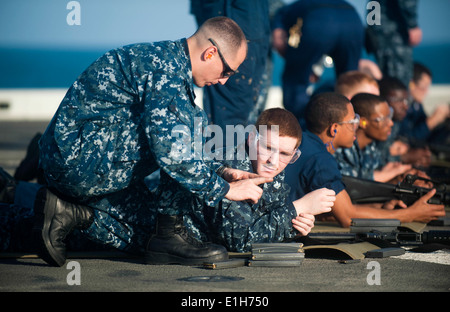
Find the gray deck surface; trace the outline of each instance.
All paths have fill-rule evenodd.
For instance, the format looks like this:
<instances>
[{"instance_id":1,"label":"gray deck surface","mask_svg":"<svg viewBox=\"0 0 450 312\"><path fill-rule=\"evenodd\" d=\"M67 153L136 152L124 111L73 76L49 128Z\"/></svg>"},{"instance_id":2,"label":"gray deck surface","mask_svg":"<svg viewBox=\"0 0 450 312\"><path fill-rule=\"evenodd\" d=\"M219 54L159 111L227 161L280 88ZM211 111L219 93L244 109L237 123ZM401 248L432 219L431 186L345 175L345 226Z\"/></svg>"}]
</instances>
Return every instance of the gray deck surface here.
<instances>
[{"instance_id":1,"label":"gray deck surface","mask_svg":"<svg viewBox=\"0 0 450 312\"><path fill-rule=\"evenodd\" d=\"M274 293L283 292L448 292L450 288L450 253L448 249L426 254L408 252L402 256L379 259L363 259L359 262L343 264L334 259L305 258L301 266L288 268L278 267L243 267L219 270L212 270L194 266L166 265L147 265L139 258L131 257L117 252L105 253L71 253L66 265L60 268L50 267L42 260L32 255L10 254L0 253L0 292L153 292L152 298L156 299L155 292L180 292L169 305L175 307L182 306L183 300L199 298L208 293L208 298L216 298L216 307L225 306L227 294L251 292L253 296L268 296L272 303L291 297L283 296L279 299L272 298L266 292ZM37 131L44 131L47 122L8 122L0 121L0 166L12 173L25 155L26 146ZM372 285L374 271L373 260L378 266L379 285ZM79 285L69 285L77 280L81 281ZM74 260L76 267L71 266Z\"/></svg>"}]
</instances>

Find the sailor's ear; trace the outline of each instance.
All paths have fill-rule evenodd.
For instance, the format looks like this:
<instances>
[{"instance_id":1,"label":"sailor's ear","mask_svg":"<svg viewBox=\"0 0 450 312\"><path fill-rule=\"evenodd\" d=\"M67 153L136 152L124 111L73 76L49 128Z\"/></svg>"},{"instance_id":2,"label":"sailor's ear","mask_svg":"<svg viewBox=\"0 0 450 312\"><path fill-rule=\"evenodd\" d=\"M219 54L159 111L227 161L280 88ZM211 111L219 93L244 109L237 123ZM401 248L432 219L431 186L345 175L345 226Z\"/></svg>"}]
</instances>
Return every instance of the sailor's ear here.
<instances>
[{"instance_id":1,"label":"sailor's ear","mask_svg":"<svg viewBox=\"0 0 450 312\"><path fill-rule=\"evenodd\" d=\"M365 126L366 128L368 122L366 118L365 117L361 117L360 119L360 123L359 127L363 129L365 129Z\"/></svg>"},{"instance_id":2,"label":"sailor's ear","mask_svg":"<svg viewBox=\"0 0 450 312\"><path fill-rule=\"evenodd\" d=\"M330 137L335 137L338 131L338 125L337 123L334 123L329 127L328 134Z\"/></svg>"},{"instance_id":3,"label":"sailor's ear","mask_svg":"<svg viewBox=\"0 0 450 312\"><path fill-rule=\"evenodd\" d=\"M213 56L214 56L216 52L217 54L217 50L216 47L212 46L209 47L204 51L203 56L204 60L211 60Z\"/></svg>"}]
</instances>

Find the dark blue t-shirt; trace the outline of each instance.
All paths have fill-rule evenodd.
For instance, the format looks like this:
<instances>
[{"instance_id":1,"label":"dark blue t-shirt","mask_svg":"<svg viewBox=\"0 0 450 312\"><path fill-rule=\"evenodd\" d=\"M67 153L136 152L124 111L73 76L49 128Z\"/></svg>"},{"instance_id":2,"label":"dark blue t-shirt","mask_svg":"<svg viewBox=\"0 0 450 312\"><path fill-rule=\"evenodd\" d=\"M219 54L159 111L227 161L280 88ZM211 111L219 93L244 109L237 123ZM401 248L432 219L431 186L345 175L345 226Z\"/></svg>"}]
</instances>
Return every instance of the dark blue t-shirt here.
<instances>
[{"instance_id":1,"label":"dark blue t-shirt","mask_svg":"<svg viewBox=\"0 0 450 312\"><path fill-rule=\"evenodd\" d=\"M334 158L327 150L325 145L319 137L311 132L305 131L300 148L301 152L301 156L295 163L290 165L285 169L286 175L285 181L291 186L291 199L294 200L298 199L310 192L324 187L335 191L336 195L346 188L342 181L342 176L338 168L337 162Z\"/></svg>"}]
</instances>

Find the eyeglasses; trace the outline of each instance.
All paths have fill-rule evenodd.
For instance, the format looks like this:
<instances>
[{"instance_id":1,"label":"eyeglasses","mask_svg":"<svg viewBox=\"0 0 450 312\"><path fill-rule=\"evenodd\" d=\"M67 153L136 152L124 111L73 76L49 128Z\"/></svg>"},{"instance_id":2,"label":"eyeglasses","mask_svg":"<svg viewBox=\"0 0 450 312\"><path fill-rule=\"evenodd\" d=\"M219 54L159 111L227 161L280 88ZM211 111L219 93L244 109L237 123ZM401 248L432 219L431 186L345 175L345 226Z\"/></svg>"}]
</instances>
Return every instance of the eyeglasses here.
<instances>
[{"instance_id":1,"label":"eyeglasses","mask_svg":"<svg viewBox=\"0 0 450 312\"><path fill-rule=\"evenodd\" d=\"M235 74L237 72L231 68L226 61L221 52L218 46L213 39L209 38L208 40L216 47L220 58L224 66L224 69L221 75L224 78L228 78Z\"/></svg>"},{"instance_id":2,"label":"eyeglasses","mask_svg":"<svg viewBox=\"0 0 450 312\"><path fill-rule=\"evenodd\" d=\"M393 119L394 111L395 110L391 107L389 107L389 115L387 116L382 116L372 119L371 120L375 122L380 123L386 124Z\"/></svg>"},{"instance_id":3,"label":"eyeglasses","mask_svg":"<svg viewBox=\"0 0 450 312\"><path fill-rule=\"evenodd\" d=\"M360 118L359 114L355 114L355 118L351 120L347 121L338 122L337 124L341 124L340 125L344 124L348 124L352 126L355 131L358 129L360 122Z\"/></svg>"},{"instance_id":4,"label":"eyeglasses","mask_svg":"<svg viewBox=\"0 0 450 312\"><path fill-rule=\"evenodd\" d=\"M300 156L301 152L299 148L295 149L292 153L289 153L277 150L272 147L268 147L266 142L264 142L260 140L260 136L258 132L256 134L255 141L257 144L259 140L258 148L258 152L263 155L267 156L271 156L272 154L277 153L279 156L279 161L285 164L291 164L295 162Z\"/></svg>"},{"instance_id":5,"label":"eyeglasses","mask_svg":"<svg viewBox=\"0 0 450 312\"><path fill-rule=\"evenodd\" d=\"M402 103L406 105L410 104L409 103L408 98L400 97L389 97L387 98L389 103Z\"/></svg>"}]
</instances>

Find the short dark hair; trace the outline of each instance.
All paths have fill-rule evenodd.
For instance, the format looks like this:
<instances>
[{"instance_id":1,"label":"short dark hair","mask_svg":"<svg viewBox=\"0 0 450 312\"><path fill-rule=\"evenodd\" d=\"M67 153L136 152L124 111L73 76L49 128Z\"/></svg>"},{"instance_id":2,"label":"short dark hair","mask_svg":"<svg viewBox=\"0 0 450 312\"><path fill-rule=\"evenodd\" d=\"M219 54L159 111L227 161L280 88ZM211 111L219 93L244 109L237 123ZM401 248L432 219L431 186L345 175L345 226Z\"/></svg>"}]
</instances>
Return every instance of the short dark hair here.
<instances>
[{"instance_id":1,"label":"short dark hair","mask_svg":"<svg viewBox=\"0 0 450 312\"><path fill-rule=\"evenodd\" d=\"M380 96L368 93L359 93L354 96L351 100L351 102L354 108L355 113L359 114L361 117L370 118L371 114L373 113L374 109L375 106L381 103L386 102L386 100Z\"/></svg>"},{"instance_id":2,"label":"short dark hair","mask_svg":"<svg viewBox=\"0 0 450 312\"><path fill-rule=\"evenodd\" d=\"M412 80L416 83L421 79L423 74L425 74L432 78L432 74L431 70L424 65L420 63L416 62L413 67L413 76Z\"/></svg>"},{"instance_id":3,"label":"short dark hair","mask_svg":"<svg viewBox=\"0 0 450 312\"><path fill-rule=\"evenodd\" d=\"M235 53L244 44L246 44L247 40L244 33L238 24L233 20L227 17L221 16L211 18L207 19L199 28L196 33L203 33L206 39L211 38L220 44L219 45L223 51L227 51L230 53Z\"/></svg>"},{"instance_id":4,"label":"short dark hair","mask_svg":"<svg viewBox=\"0 0 450 312\"><path fill-rule=\"evenodd\" d=\"M407 87L400 79L393 77L386 76L379 82L380 92L380 96L386 98L388 97L390 92L396 90L403 90L408 91Z\"/></svg>"},{"instance_id":5,"label":"short dark hair","mask_svg":"<svg viewBox=\"0 0 450 312\"><path fill-rule=\"evenodd\" d=\"M347 105L351 102L344 95L334 92L325 92L313 96L307 105L305 112L306 116L305 115L307 129L313 133L320 134L331 125L342 121L348 112Z\"/></svg>"},{"instance_id":6,"label":"short dark hair","mask_svg":"<svg viewBox=\"0 0 450 312\"><path fill-rule=\"evenodd\" d=\"M268 131L270 126L274 125L279 127L279 136L285 136L290 137L297 138L297 147L301 144L302 136L302 130L300 125L296 117L290 112L285 109L279 108L271 108L263 111L258 118L255 125L257 130L259 131L261 125L267 126Z\"/></svg>"}]
</instances>

